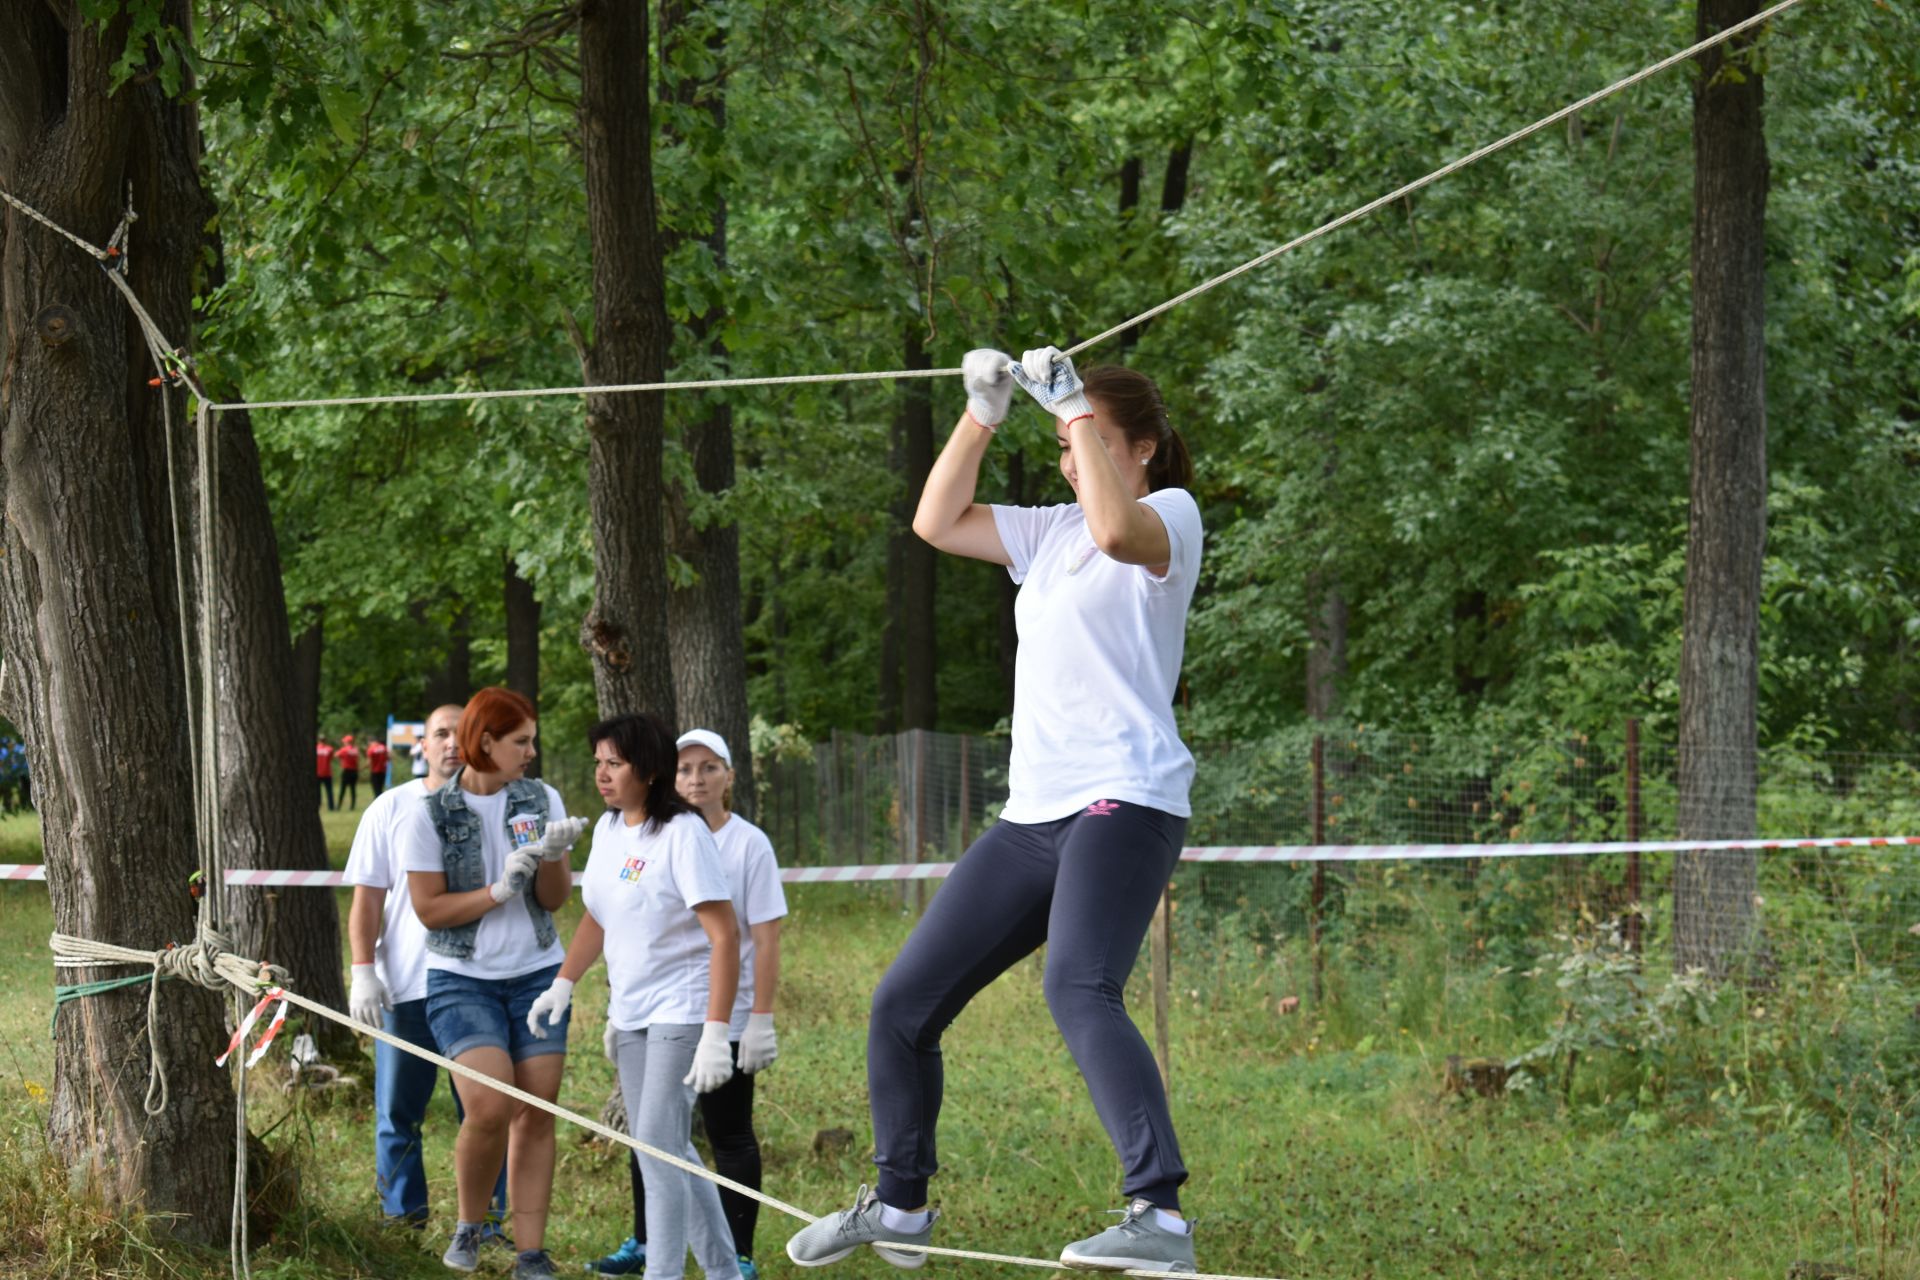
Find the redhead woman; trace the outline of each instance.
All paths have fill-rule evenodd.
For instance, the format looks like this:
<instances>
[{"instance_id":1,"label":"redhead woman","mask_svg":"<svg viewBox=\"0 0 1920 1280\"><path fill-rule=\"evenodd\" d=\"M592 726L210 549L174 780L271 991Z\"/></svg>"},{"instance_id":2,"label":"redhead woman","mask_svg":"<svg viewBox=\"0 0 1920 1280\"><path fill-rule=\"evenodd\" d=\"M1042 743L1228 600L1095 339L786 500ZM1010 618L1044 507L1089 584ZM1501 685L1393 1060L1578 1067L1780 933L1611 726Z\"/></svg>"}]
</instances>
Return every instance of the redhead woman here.
<instances>
[{"instance_id":1,"label":"redhead woman","mask_svg":"<svg viewBox=\"0 0 1920 1280\"><path fill-rule=\"evenodd\" d=\"M462 1066L550 1101L558 1097L566 1045L564 1012L552 1034L534 1035L526 1021L535 1001L549 988L564 958L552 916L572 890L567 852L586 824L567 817L558 792L524 773L537 755L534 708L520 693L489 687L473 695L458 725L461 769L411 813L395 838L416 916L427 929L427 1020L444 1054ZM489 1195L505 1158L515 1240L519 1247L513 1280L544 1280L554 1274L543 1244L554 1168L554 1117L463 1076L456 1085L466 1114L454 1149L459 1218L442 1262L455 1271L475 1271Z\"/></svg>"}]
</instances>

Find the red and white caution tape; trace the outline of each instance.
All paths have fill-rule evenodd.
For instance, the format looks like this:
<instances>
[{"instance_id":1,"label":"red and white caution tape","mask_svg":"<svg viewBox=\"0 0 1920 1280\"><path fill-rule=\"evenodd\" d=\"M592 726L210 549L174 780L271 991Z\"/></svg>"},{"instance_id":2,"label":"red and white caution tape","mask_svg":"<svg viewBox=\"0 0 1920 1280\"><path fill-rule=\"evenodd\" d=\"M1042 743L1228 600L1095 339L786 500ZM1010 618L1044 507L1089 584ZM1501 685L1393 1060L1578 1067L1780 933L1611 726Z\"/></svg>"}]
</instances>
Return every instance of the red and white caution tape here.
<instances>
[{"instance_id":1,"label":"red and white caution tape","mask_svg":"<svg viewBox=\"0 0 1920 1280\"><path fill-rule=\"evenodd\" d=\"M1207 846L1184 848L1181 860L1199 863L1295 863L1365 861L1405 861L1737 850L1780 852L1832 849L1920 847L1920 836L1777 839L1543 842L1378 845ZM794 884L894 882L945 878L952 870L952 861L909 864L879 864L784 868L781 881ZM227 885L261 887L338 887L346 883L342 872L232 869L226 872ZM0 864L0 880L44 881L44 866L37 864ZM576 871L572 878L577 886L584 877Z\"/></svg>"},{"instance_id":2,"label":"red and white caution tape","mask_svg":"<svg viewBox=\"0 0 1920 1280\"><path fill-rule=\"evenodd\" d=\"M246 1061L248 1069L257 1064L264 1055L287 1018L290 1005L283 990L277 986L268 989L243 1019L231 1038L227 1047L216 1060L216 1066L224 1067L229 1057L241 1045L264 1011L277 1000L279 1004L268 1026Z\"/></svg>"}]
</instances>

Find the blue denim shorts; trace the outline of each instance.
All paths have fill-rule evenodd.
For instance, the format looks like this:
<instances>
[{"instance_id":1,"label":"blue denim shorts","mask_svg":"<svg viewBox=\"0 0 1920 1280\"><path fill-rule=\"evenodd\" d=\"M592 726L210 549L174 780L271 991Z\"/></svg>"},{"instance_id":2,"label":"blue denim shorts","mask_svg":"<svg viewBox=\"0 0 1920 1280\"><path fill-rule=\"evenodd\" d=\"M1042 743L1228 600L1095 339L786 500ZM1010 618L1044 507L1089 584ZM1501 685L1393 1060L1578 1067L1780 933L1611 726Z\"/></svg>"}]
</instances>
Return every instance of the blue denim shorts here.
<instances>
[{"instance_id":1,"label":"blue denim shorts","mask_svg":"<svg viewBox=\"0 0 1920 1280\"><path fill-rule=\"evenodd\" d=\"M535 1000L548 989L561 967L557 964L511 979L484 979L432 968L427 975L427 1021L443 1055L454 1059L478 1047L495 1047L507 1051L514 1062L548 1054L565 1054L571 1005L545 1037L536 1036L528 1029L527 1016Z\"/></svg>"}]
</instances>

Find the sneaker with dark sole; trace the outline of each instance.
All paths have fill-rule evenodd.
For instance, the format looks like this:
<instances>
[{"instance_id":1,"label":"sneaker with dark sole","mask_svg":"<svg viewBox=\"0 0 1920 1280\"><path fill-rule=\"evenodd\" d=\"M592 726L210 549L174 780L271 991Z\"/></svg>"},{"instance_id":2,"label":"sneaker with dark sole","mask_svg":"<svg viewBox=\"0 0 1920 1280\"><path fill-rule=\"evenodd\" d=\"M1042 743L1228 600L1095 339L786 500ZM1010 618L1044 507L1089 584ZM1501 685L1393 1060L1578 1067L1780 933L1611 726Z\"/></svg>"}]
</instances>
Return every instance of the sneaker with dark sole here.
<instances>
[{"instance_id":1,"label":"sneaker with dark sole","mask_svg":"<svg viewBox=\"0 0 1920 1280\"><path fill-rule=\"evenodd\" d=\"M1065 1247L1059 1261L1068 1267L1105 1270L1140 1270L1197 1272L1192 1231L1181 1233L1167 1230L1158 1223L1154 1206L1143 1199L1134 1199L1125 1210L1111 1211L1123 1219L1099 1234Z\"/></svg>"},{"instance_id":2,"label":"sneaker with dark sole","mask_svg":"<svg viewBox=\"0 0 1920 1280\"><path fill-rule=\"evenodd\" d=\"M629 1236L618 1248L607 1255L586 1264L586 1271L591 1274L618 1276L638 1275L645 1271L646 1249L634 1236Z\"/></svg>"},{"instance_id":3,"label":"sneaker with dark sole","mask_svg":"<svg viewBox=\"0 0 1920 1280\"><path fill-rule=\"evenodd\" d=\"M556 1280L556 1274L550 1256L544 1249L519 1252L516 1256L511 1273L511 1280Z\"/></svg>"},{"instance_id":4,"label":"sneaker with dark sole","mask_svg":"<svg viewBox=\"0 0 1920 1280\"><path fill-rule=\"evenodd\" d=\"M918 1269L926 1263L925 1253L887 1248L888 1244L928 1245L940 1211L931 1209L926 1226L915 1232L893 1231L882 1224L882 1206L867 1185L861 1185L853 1207L819 1219L791 1237L785 1246L788 1257L802 1267L819 1267L844 1259L862 1245L870 1245L886 1262L903 1269Z\"/></svg>"},{"instance_id":5,"label":"sneaker with dark sole","mask_svg":"<svg viewBox=\"0 0 1920 1280\"><path fill-rule=\"evenodd\" d=\"M443 1264L450 1269L467 1273L474 1272L478 1266L478 1255L481 1242L481 1226L477 1224L459 1223L456 1227L451 1241L443 1255Z\"/></svg>"}]
</instances>

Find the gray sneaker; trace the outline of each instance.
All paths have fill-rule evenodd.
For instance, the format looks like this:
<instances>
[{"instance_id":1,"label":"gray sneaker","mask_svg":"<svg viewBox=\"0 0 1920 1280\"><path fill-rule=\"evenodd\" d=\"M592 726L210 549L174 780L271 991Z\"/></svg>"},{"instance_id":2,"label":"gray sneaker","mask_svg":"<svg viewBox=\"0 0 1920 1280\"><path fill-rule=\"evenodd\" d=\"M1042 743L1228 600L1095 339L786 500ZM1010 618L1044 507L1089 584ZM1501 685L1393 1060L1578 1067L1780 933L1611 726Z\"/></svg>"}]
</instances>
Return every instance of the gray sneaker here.
<instances>
[{"instance_id":1,"label":"gray sneaker","mask_svg":"<svg viewBox=\"0 0 1920 1280\"><path fill-rule=\"evenodd\" d=\"M870 1245L887 1262L904 1269L918 1269L926 1263L925 1253L886 1248L886 1243L928 1245L939 1210L931 1210L927 1226L916 1232L893 1231L882 1225L882 1207L873 1192L864 1184L860 1187L853 1208L825 1216L793 1235L785 1245L788 1257L802 1267L818 1267L844 1259L862 1244Z\"/></svg>"},{"instance_id":2,"label":"gray sneaker","mask_svg":"<svg viewBox=\"0 0 1920 1280\"><path fill-rule=\"evenodd\" d=\"M1059 1260L1068 1267L1110 1270L1134 1269L1185 1272L1197 1272L1192 1231L1177 1233L1162 1228L1156 1220L1154 1206L1142 1199L1134 1199L1125 1210L1109 1211L1121 1215L1122 1221L1095 1236L1067 1246Z\"/></svg>"},{"instance_id":3,"label":"gray sneaker","mask_svg":"<svg viewBox=\"0 0 1920 1280\"><path fill-rule=\"evenodd\" d=\"M456 1227L452 1239L443 1256L443 1264L450 1269L470 1273L478 1268L478 1254L481 1243L481 1226L477 1224L458 1223Z\"/></svg>"},{"instance_id":4,"label":"gray sneaker","mask_svg":"<svg viewBox=\"0 0 1920 1280\"><path fill-rule=\"evenodd\" d=\"M511 1280L555 1280L556 1275L550 1257L546 1251L542 1249L517 1253L511 1273Z\"/></svg>"}]
</instances>

